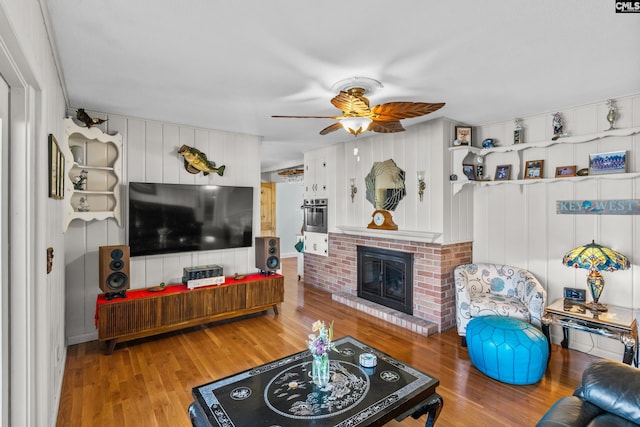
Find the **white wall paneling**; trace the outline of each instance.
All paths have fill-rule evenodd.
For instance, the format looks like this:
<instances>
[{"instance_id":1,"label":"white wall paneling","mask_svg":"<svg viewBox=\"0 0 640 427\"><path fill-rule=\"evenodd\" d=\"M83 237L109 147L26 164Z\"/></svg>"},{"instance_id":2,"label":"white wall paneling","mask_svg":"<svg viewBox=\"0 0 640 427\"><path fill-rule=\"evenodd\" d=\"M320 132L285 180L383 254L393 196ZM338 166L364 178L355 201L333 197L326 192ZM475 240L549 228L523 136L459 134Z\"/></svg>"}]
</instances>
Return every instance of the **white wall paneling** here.
<instances>
[{"instance_id":1,"label":"white wall paneling","mask_svg":"<svg viewBox=\"0 0 640 427\"><path fill-rule=\"evenodd\" d=\"M592 240L615 249L628 256L633 264L630 270L604 273L606 284L601 300L605 303L634 308L640 308L640 292L635 284L640 258L640 233L638 216L610 215L556 215L556 200L639 199L638 176L631 174L583 179L550 180L524 185L509 183L487 186L474 186L474 261L502 263L523 267L533 272L547 288L549 301L561 298L564 286L586 288L587 271L568 268L561 264L562 257L568 250ZM561 138L556 145L543 148L533 148L520 151L522 160L545 159L544 177L554 177L556 166L577 165L578 169L588 167L589 153L628 150L628 172L640 172L639 151L640 134L629 136L613 136L582 143L563 143ZM598 103L558 110L563 116L566 130L571 137L599 133L609 127L606 117L608 109L604 100ZM622 349L620 342L578 331L571 331L572 348L621 361ZM630 128L640 126L640 95L629 95L615 99L619 118L616 122L616 128ZM525 141L541 141L552 137L551 115L555 110L531 117L524 117ZM475 131L479 141L489 137L497 138L500 145L511 144L513 121L477 127ZM517 161L515 157L495 153L487 156L488 171L492 176L497 163ZM561 334L559 328L554 327L554 341L558 343Z\"/></svg>"},{"instance_id":2,"label":"white wall paneling","mask_svg":"<svg viewBox=\"0 0 640 427\"><path fill-rule=\"evenodd\" d=\"M105 245L127 244L127 210L128 191L126 185L130 182L147 182L251 186L254 190L254 236L259 232L260 137L236 134L97 112L89 112L93 115L107 118L108 131L119 131L123 137L124 169L122 178L123 218L124 227L119 227L113 220L85 222L74 220L65 236L67 254L66 335L70 344L88 341L98 338L94 323L95 300L100 292L98 281L98 247ZM180 283L183 267L207 264L220 264L227 274L254 272L255 268L253 248L234 249L139 257L131 258L130 281L132 289L142 288L162 283ZM184 144L198 148L219 166L226 165L223 176L186 173L182 156L177 154L178 148Z\"/></svg>"},{"instance_id":3,"label":"white wall paneling","mask_svg":"<svg viewBox=\"0 0 640 427\"><path fill-rule=\"evenodd\" d=\"M473 195L472 191L462 191L456 195L452 193L449 179L452 169L448 148L451 144L455 122L449 119L436 119L417 125L407 127L405 132L394 134L373 134L364 138L360 137L340 145L337 150L338 156L343 155L344 164L337 172L337 189L338 207L345 205L345 209L337 209L335 225L353 227L366 227L370 220L374 208L366 199L365 179L374 163L392 159L405 173L405 185L407 194L392 214L395 222L403 231L430 232L437 234L436 242L446 243L471 240ZM422 203L419 199L417 175L417 170L424 170L426 187ZM348 182L350 177L355 177L358 191L352 204ZM359 161L353 154L354 148L358 148Z\"/></svg>"}]
</instances>

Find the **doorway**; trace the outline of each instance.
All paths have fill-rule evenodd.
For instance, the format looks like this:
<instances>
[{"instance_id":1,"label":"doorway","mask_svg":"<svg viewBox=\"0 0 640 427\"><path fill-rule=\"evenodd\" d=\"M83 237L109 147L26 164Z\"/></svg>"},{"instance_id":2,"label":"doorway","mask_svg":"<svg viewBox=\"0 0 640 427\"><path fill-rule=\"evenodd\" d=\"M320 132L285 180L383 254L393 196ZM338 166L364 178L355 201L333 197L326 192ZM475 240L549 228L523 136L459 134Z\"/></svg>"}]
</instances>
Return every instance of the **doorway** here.
<instances>
[{"instance_id":1,"label":"doorway","mask_svg":"<svg viewBox=\"0 0 640 427\"><path fill-rule=\"evenodd\" d=\"M261 226L260 235L269 237L276 235L276 184L272 182L262 182L261 185L260 210Z\"/></svg>"}]
</instances>

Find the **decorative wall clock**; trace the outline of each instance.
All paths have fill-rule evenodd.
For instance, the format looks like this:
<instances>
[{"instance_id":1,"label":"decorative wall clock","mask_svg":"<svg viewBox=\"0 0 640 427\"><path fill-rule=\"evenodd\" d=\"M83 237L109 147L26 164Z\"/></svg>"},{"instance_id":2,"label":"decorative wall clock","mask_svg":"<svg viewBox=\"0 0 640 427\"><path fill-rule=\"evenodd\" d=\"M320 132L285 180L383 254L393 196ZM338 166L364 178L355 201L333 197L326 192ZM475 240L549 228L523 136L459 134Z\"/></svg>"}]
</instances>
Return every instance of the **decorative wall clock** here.
<instances>
[{"instance_id":1,"label":"decorative wall clock","mask_svg":"<svg viewBox=\"0 0 640 427\"><path fill-rule=\"evenodd\" d=\"M373 229L396 230L399 228L394 222L392 216L390 212L385 210L375 210L372 216L372 221L368 224L367 228Z\"/></svg>"}]
</instances>

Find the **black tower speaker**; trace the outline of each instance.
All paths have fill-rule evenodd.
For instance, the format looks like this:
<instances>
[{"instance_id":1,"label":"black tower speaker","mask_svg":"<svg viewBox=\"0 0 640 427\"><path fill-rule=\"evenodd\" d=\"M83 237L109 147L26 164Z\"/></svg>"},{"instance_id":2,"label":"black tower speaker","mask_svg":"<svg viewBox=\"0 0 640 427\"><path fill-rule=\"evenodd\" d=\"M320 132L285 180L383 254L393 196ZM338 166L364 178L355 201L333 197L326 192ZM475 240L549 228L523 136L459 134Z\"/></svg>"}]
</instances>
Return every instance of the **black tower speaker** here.
<instances>
[{"instance_id":1,"label":"black tower speaker","mask_svg":"<svg viewBox=\"0 0 640 427\"><path fill-rule=\"evenodd\" d=\"M103 246L99 247L99 271L100 289L107 294L117 294L115 296L126 296L126 291L130 286L130 282L129 277L130 273L129 246L117 245L115 246Z\"/></svg>"},{"instance_id":2,"label":"black tower speaker","mask_svg":"<svg viewBox=\"0 0 640 427\"><path fill-rule=\"evenodd\" d=\"M256 267L266 274L273 272L280 268L280 239L277 237L255 237L255 251Z\"/></svg>"}]
</instances>

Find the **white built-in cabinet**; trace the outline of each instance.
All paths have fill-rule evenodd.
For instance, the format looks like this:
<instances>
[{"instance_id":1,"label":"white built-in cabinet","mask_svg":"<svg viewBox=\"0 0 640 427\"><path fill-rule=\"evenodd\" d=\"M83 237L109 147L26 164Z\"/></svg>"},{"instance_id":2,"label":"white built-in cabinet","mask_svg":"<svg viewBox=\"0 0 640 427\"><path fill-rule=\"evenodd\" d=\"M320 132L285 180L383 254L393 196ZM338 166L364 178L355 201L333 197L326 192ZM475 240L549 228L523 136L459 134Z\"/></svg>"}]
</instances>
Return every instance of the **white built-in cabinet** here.
<instances>
[{"instance_id":1,"label":"white built-in cabinet","mask_svg":"<svg viewBox=\"0 0 640 427\"><path fill-rule=\"evenodd\" d=\"M105 133L97 127L87 127L78 125L72 118L68 117L64 120L65 127L65 139L62 149L65 153L65 195L66 211L63 221L63 230L67 229L71 221L77 219L85 221L101 220L112 218L121 226L122 220L120 197L120 185L122 169L122 137L119 133L113 135ZM75 185L80 175L86 175L85 185Z\"/></svg>"},{"instance_id":2,"label":"white built-in cabinet","mask_svg":"<svg viewBox=\"0 0 640 427\"><path fill-rule=\"evenodd\" d=\"M629 171L625 173L568 177L557 178L549 173L552 165L545 165L548 177L539 179L523 179L523 172L526 161L523 154L527 150L533 148L545 148L559 145L583 143L609 137L624 137L640 133L640 127L622 129L616 129L589 134L564 137L554 140L545 140L526 143L501 146L490 148L481 148L470 146L462 146L450 147L452 162L452 169L456 179L451 181L454 193L458 193L464 185L469 184L481 186L493 185L526 184L531 184L561 180L610 179L623 179L640 175L639 171ZM497 165L511 164L511 179L498 181L490 179L480 180L469 180L463 172L464 159L471 153L483 158L484 177L492 177Z\"/></svg>"},{"instance_id":3,"label":"white built-in cabinet","mask_svg":"<svg viewBox=\"0 0 640 427\"><path fill-rule=\"evenodd\" d=\"M328 256L328 234L326 233L304 232L304 254L312 254L324 256Z\"/></svg>"},{"instance_id":4,"label":"white built-in cabinet","mask_svg":"<svg viewBox=\"0 0 640 427\"><path fill-rule=\"evenodd\" d=\"M327 198L329 193L329 188L328 177L335 172L335 167L334 163L323 150L304 154L304 172L305 198L309 199L314 198Z\"/></svg>"},{"instance_id":5,"label":"white built-in cabinet","mask_svg":"<svg viewBox=\"0 0 640 427\"><path fill-rule=\"evenodd\" d=\"M328 207L327 211L329 230L334 222L336 213L335 200L336 150L334 146L324 148L306 153L304 155L304 183L305 187L304 196L305 199L327 199ZM324 256L328 256L329 233L304 232L304 253Z\"/></svg>"}]
</instances>

